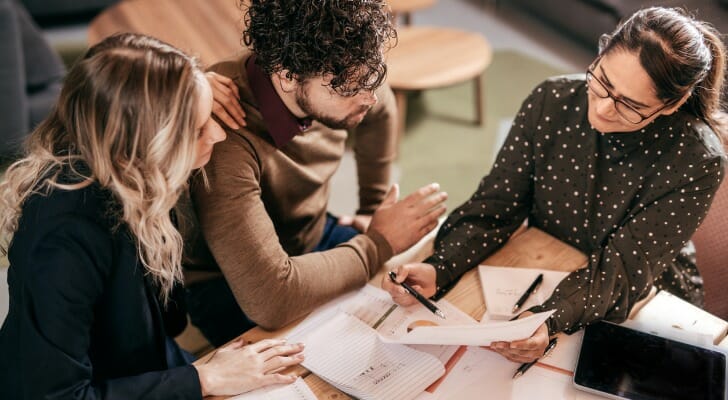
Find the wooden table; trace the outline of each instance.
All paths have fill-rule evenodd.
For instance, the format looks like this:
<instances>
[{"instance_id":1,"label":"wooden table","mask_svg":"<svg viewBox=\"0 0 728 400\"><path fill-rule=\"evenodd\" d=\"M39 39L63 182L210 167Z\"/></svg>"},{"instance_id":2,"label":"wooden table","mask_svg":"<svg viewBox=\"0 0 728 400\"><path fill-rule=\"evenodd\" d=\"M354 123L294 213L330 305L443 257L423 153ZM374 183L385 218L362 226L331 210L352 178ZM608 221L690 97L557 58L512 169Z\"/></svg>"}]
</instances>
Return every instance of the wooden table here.
<instances>
[{"instance_id":1,"label":"wooden table","mask_svg":"<svg viewBox=\"0 0 728 400\"><path fill-rule=\"evenodd\" d=\"M536 229L529 229L515 235L500 250L484 261L487 265L538 268L564 271L572 271L585 266L587 260L585 256L577 250L541 231ZM460 281L444 298L478 321L485 311L485 304L482 294L482 290L476 268L465 274ZM299 366L287 371L302 377L319 399L340 400L351 398L304 368ZM259 328L255 328L242 335L245 340L254 342L267 338L283 336L298 324L294 323L283 329L272 332L265 331ZM404 257L411 259L423 259L428 250L432 252L431 241L429 248L425 246ZM379 287L384 270L382 271L369 282Z\"/></svg>"},{"instance_id":2,"label":"wooden table","mask_svg":"<svg viewBox=\"0 0 728 400\"><path fill-rule=\"evenodd\" d=\"M96 44L106 37L119 32L131 32L147 34L160 39L190 54L198 57L207 66L232 57L245 49L242 42L243 20L243 11L238 7L238 0L124 0L106 9L91 21L88 32L88 41L90 45Z\"/></svg>"}]
</instances>

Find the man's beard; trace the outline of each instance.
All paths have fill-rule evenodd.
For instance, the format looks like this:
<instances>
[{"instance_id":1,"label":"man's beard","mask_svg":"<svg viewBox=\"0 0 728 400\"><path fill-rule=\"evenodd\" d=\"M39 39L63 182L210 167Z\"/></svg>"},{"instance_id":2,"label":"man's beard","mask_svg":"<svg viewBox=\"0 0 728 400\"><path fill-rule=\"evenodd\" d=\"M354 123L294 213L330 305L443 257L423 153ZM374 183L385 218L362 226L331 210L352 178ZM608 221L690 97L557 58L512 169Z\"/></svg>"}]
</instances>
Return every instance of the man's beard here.
<instances>
[{"instance_id":1,"label":"man's beard","mask_svg":"<svg viewBox=\"0 0 728 400\"><path fill-rule=\"evenodd\" d=\"M369 105L364 105L359 108L350 114L342 118L338 118L328 115L327 115L320 111L315 109L309 101L305 91L301 88L296 93L296 102L300 109L305 113L307 117L317 121L330 128L335 129L350 129L356 127L362 121L358 116L371 108Z\"/></svg>"}]
</instances>

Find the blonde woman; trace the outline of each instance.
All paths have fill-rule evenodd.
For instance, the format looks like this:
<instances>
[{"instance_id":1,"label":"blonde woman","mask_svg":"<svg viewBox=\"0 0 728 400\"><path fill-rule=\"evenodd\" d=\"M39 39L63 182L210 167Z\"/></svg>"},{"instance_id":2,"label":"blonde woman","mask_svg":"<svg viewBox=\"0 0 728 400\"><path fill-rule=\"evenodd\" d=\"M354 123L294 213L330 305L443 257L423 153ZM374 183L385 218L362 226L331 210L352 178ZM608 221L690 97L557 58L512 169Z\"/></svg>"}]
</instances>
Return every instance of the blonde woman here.
<instances>
[{"instance_id":1,"label":"blonde woman","mask_svg":"<svg viewBox=\"0 0 728 400\"><path fill-rule=\"evenodd\" d=\"M12 241L3 245L9 256L10 309L0 333L0 399L74 398L81 399L200 398L205 395L233 395L272 383L286 383L294 379L274 371L302 362L302 345L289 345L279 341L264 341L244 347L239 341L220 349L209 362L189 366L187 356L170 338L184 323L184 314L173 290L181 278L182 241L171 211L184 189L191 171L206 165L214 144L226 136L211 116L212 98L210 87L195 61L174 48L149 37L121 33L93 47L69 73L55 111L32 133L25 157L10 166L0 187L0 228Z\"/></svg>"}]
</instances>

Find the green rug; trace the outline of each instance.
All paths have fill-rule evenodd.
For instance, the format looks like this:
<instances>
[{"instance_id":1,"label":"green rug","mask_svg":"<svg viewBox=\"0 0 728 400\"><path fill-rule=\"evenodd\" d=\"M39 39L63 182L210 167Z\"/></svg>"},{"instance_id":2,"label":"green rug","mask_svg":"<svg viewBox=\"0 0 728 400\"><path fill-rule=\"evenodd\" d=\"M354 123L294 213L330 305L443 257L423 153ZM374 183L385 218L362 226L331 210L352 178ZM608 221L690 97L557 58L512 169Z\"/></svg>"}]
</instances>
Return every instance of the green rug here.
<instances>
[{"instance_id":1,"label":"green rug","mask_svg":"<svg viewBox=\"0 0 728 400\"><path fill-rule=\"evenodd\" d=\"M521 103L536 85L548 77L573 72L559 69L521 53L513 51L496 51L492 63L485 73L485 127L475 125L474 94L472 82L446 88L426 91L410 95L408 101L407 130L401 144L401 151L398 163L401 173L400 180L403 194L407 194L430 182L438 182L449 195L448 209L452 210L470 197L482 177L489 171L494 159L499 130L503 136L510 125L510 121L520 107Z\"/></svg>"}]
</instances>

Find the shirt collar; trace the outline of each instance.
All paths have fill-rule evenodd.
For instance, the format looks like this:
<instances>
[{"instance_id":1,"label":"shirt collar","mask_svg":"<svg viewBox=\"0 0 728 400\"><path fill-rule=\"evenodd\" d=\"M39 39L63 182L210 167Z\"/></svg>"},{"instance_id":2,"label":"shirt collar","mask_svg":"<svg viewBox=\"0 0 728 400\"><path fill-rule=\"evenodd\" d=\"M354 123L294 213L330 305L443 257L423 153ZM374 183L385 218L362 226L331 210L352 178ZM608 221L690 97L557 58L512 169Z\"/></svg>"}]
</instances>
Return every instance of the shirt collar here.
<instances>
[{"instance_id":1,"label":"shirt collar","mask_svg":"<svg viewBox=\"0 0 728 400\"><path fill-rule=\"evenodd\" d=\"M252 93L258 103L263 120L268 129L268 133L275 143L276 147L280 148L284 146L296 136L309 128L312 122L310 118L304 118L300 119L291 113L275 90L270 78L255 62L256 55L252 55L246 62L246 68Z\"/></svg>"}]
</instances>

